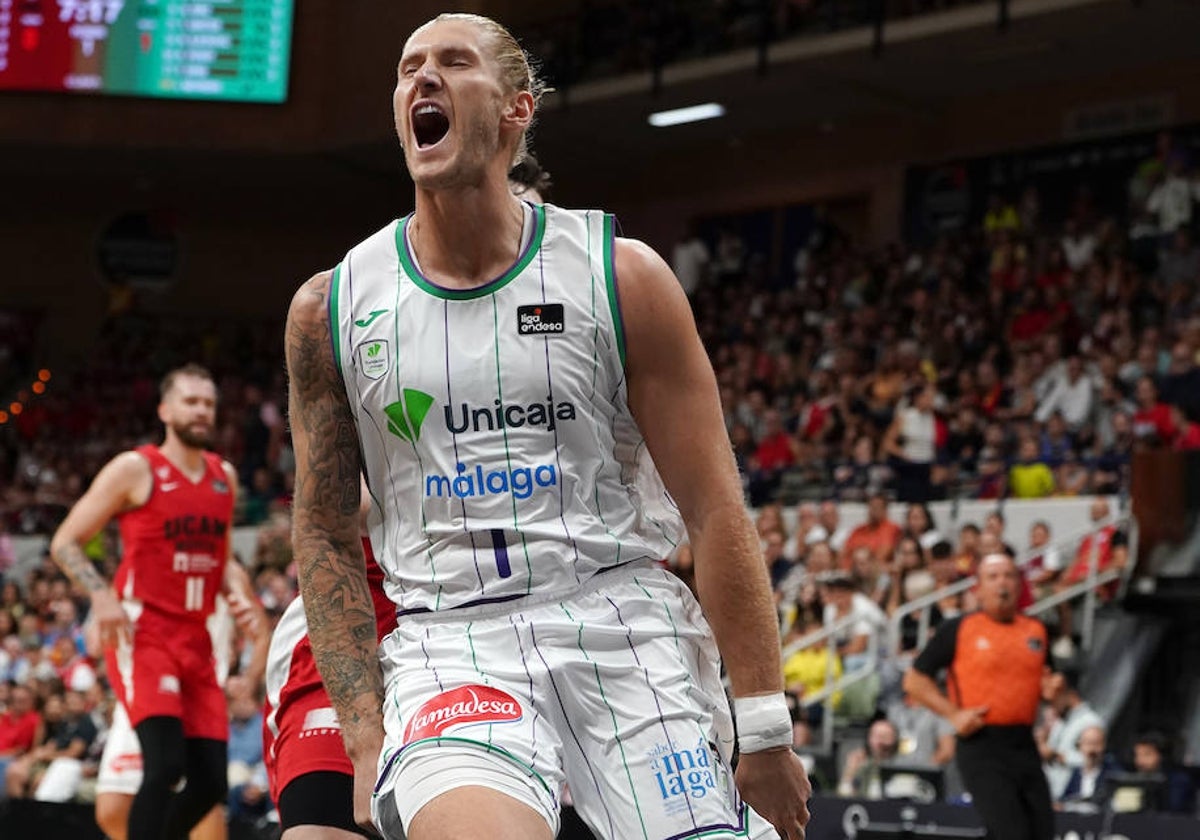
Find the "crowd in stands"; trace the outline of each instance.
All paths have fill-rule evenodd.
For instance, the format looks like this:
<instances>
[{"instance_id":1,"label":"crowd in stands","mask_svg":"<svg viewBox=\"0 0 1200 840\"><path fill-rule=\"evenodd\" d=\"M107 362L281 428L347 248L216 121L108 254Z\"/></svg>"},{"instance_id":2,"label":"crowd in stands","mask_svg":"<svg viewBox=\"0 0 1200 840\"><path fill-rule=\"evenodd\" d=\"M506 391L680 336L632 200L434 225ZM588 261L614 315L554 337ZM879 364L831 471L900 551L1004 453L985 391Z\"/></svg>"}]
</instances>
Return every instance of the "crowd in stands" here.
<instances>
[{"instance_id":1,"label":"crowd in stands","mask_svg":"<svg viewBox=\"0 0 1200 840\"><path fill-rule=\"evenodd\" d=\"M677 245L673 264L692 298L699 327L715 362L727 424L752 505L826 497L860 501L879 490L891 490L904 502L956 497L994 499L1119 493L1128 488L1131 453L1137 446L1200 448L1200 250L1192 240L1200 184L1166 134L1157 157L1142 164L1132 182L1132 222L1101 214L1082 190L1065 218L1043 218L1037 189L1027 188L1011 202L996 194L980 224L921 249L898 244L871 251L857 246L820 213L789 271L773 277L762 254L747 253L740 238L725 230L714 245L694 236Z\"/></svg>"}]
</instances>

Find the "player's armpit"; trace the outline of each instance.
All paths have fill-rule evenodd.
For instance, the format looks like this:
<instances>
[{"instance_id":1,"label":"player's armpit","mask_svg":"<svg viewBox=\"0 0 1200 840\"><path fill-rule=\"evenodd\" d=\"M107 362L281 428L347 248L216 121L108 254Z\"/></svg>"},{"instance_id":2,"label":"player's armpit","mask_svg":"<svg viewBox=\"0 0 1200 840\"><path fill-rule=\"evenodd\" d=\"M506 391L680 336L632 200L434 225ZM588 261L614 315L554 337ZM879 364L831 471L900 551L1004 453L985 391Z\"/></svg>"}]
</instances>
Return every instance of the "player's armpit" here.
<instances>
[{"instance_id":1,"label":"player's armpit","mask_svg":"<svg viewBox=\"0 0 1200 840\"><path fill-rule=\"evenodd\" d=\"M338 715L348 755L354 760L379 748L382 738L382 676L376 656L375 614L365 574L358 519L361 460L355 425L332 349L328 302L332 276L326 271L304 284L293 298L285 331L285 346L289 383L289 414L296 460L296 476L293 512L293 546L313 653L327 691Z\"/></svg>"}]
</instances>

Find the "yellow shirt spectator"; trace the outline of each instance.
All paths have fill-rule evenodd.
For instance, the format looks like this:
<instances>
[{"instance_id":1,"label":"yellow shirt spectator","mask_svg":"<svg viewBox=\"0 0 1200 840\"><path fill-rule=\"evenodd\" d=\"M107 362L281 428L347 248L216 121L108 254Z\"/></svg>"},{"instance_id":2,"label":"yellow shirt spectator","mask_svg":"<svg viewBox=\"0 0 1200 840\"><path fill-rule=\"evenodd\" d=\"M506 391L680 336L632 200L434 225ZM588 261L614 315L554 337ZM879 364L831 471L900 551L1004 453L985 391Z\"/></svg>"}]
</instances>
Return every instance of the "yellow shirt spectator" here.
<instances>
[{"instance_id":1,"label":"yellow shirt spectator","mask_svg":"<svg viewBox=\"0 0 1200 840\"><path fill-rule=\"evenodd\" d=\"M1036 462L1015 464L1009 471L1009 492L1013 498L1032 499L1050 497L1055 491L1056 486L1053 472L1045 463Z\"/></svg>"}]
</instances>

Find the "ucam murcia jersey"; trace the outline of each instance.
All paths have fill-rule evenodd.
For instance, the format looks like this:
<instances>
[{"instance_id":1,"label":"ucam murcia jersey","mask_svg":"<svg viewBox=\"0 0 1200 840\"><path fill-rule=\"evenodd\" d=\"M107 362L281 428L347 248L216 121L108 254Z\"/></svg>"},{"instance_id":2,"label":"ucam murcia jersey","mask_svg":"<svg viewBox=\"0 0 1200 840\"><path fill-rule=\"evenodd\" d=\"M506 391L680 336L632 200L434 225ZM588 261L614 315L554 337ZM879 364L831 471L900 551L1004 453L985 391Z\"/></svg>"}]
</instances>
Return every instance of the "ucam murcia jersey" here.
<instances>
[{"instance_id":1,"label":"ucam murcia jersey","mask_svg":"<svg viewBox=\"0 0 1200 840\"><path fill-rule=\"evenodd\" d=\"M410 217L393 222L352 249L334 271L329 300L335 354L356 421L373 505L368 518L370 539L387 576L387 592L402 614L533 597L546 599L570 592L598 572L637 560L665 558L683 530L677 510L663 488L627 404L623 336L613 264L614 221L608 214L525 204L527 242L508 272L479 288L463 290L441 288L420 274L405 233Z\"/></svg>"},{"instance_id":2,"label":"ucam murcia jersey","mask_svg":"<svg viewBox=\"0 0 1200 840\"><path fill-rule=\"evenodd\" d=\"M155 445L144 445L135 450L150 464L153 480L150 496L142 506L118 515L123 554L113 585L127 605L133 605L139 614L144 607L159 616L202 625L215 608L215 600L223 584L230 528L233 518L233 495L220 457L210 452L204 453L205 473L195 482L179 470Z\"/></svg>"}]
</instances>

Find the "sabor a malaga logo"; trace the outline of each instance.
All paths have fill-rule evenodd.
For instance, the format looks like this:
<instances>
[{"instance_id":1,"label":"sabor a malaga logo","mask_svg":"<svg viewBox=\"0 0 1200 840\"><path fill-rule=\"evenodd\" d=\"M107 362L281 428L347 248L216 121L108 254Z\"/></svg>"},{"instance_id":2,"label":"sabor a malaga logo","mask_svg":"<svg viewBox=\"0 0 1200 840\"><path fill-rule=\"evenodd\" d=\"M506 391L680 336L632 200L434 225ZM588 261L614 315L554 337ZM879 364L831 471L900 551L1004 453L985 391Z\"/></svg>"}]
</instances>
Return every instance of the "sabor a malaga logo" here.
<instances>
[{"instance_id":1,"label":"sabor a malaga logo","mask_svg":"<svg viewBox=\"0 0 1200 840\"><path fill-rule=\"evenodd\" d=\"M407 440L411 443L416 443L419 439L423 422L434 401L434 396L419 390L404 388L402 392L402 399L385 407L384 411L387 417L387 427L389 432Z\"/></svg>"},{"instance_id":2,"label":"sabor a malaga logo","mask_svg":"<svg viewBox=\"0 0 1200 840\"><path fill-rule=\"evenodd\" d=\"M368 346L367 351L368 357L376 357L381 349L382 345L380 342L376 342Z\"/></svg>"}]
</instances>

